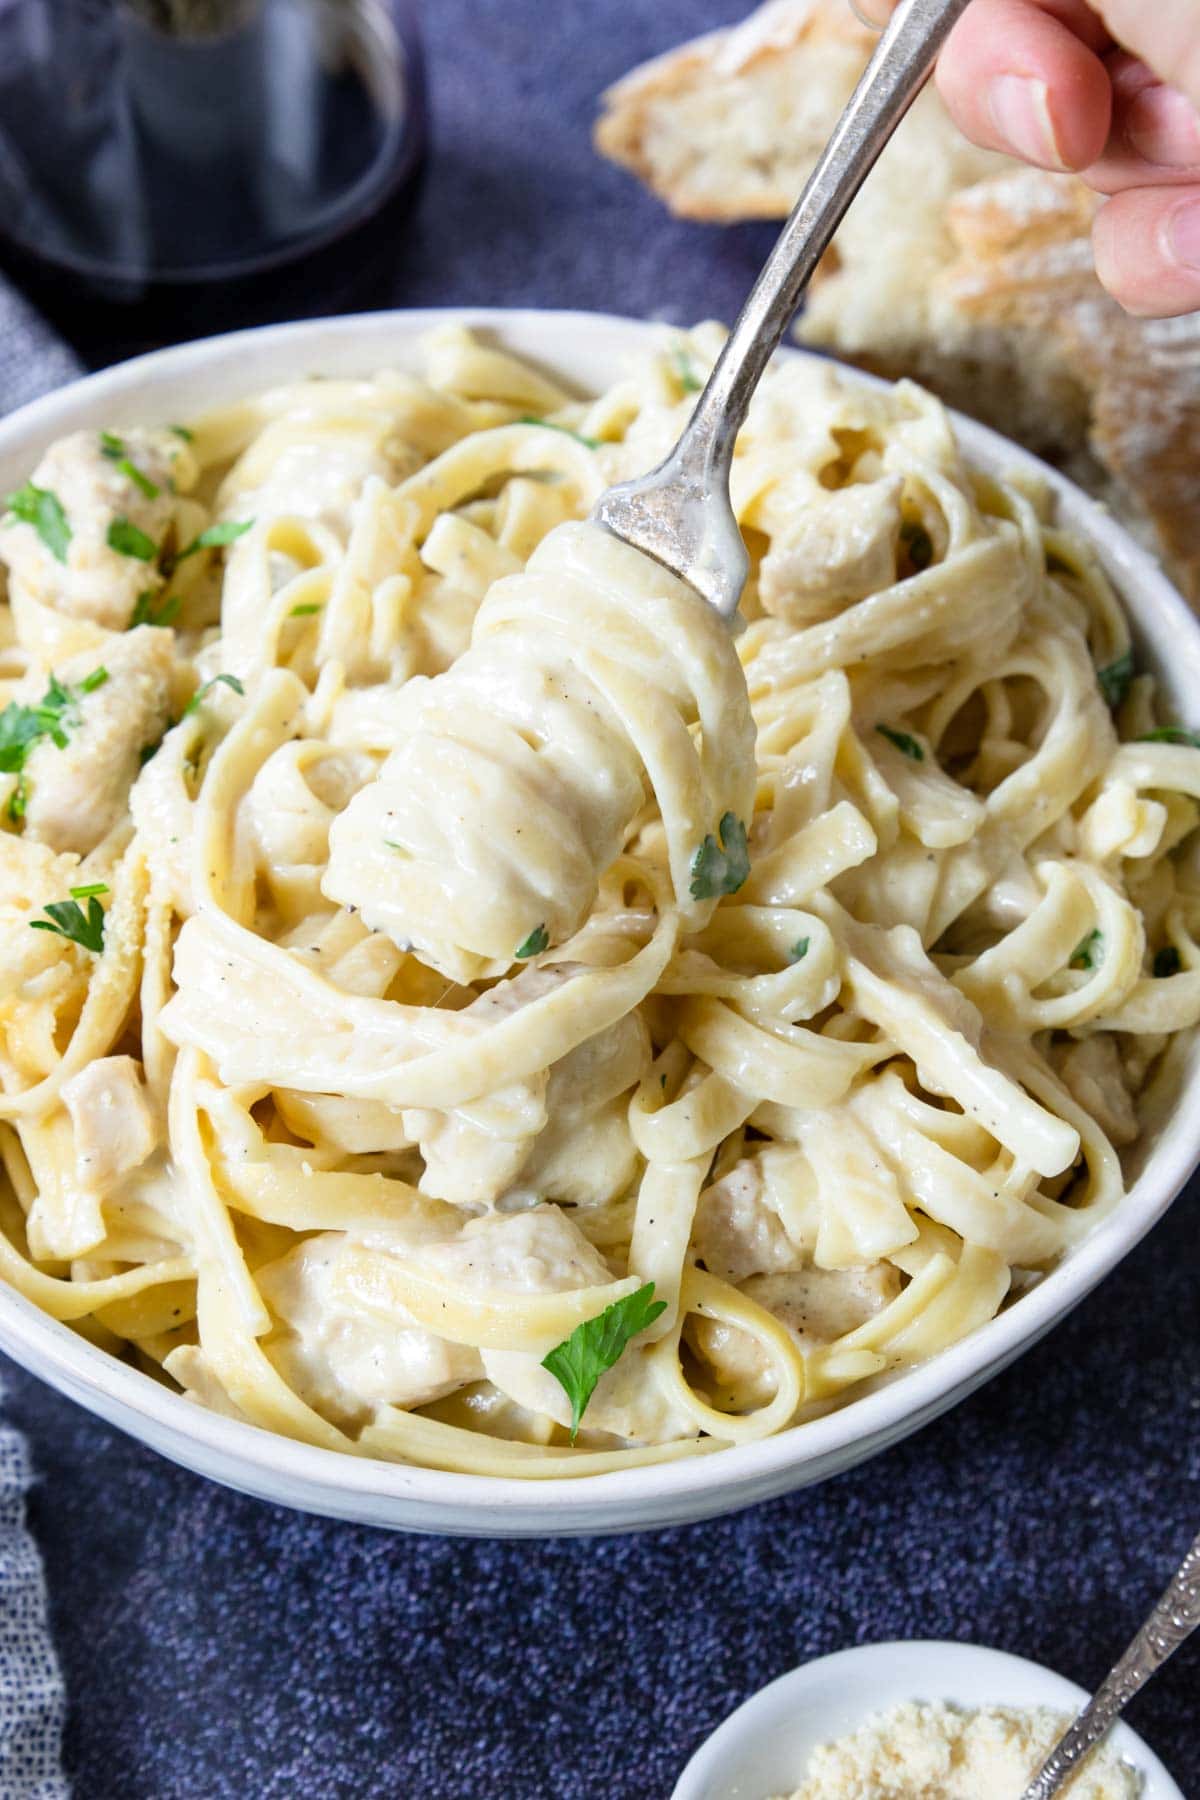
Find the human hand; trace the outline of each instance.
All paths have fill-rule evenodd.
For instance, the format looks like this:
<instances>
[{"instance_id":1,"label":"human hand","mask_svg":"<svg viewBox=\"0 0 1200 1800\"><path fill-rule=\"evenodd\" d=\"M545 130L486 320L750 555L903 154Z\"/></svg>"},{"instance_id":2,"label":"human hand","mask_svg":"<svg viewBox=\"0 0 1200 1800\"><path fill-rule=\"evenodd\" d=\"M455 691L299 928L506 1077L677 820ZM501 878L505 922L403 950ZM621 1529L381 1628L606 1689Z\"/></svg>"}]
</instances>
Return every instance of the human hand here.
<instances>
[{"instance_id":1,"label":"human hand","mask_svg":"<svg viewBox=\"0 0 1200 1800\"><path fill-rule=\"evenodd\" d=\"M1131 314L1165 317L1200 309L1200 0L974 0L948 39L937 68L938 87L957 125L978 145L1010 153L1043 168L1075 171L1108 199L1093 223L1096 270L1105 287ZM858 11L883 24L896 0L856 0Z\"/></svg>"}]
</instances>

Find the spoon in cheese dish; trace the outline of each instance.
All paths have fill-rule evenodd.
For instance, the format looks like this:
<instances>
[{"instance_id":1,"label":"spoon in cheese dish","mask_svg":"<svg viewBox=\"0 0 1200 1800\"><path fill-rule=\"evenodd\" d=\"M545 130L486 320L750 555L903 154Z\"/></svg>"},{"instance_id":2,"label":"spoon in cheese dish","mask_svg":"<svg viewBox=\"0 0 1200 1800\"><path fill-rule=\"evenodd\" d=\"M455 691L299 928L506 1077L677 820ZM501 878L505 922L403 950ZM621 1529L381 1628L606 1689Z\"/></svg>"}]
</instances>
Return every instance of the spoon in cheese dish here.
<instances>
[{"instance_id":1,"label":"spoon in cheese dish","mask_svg":"<svg viewBox=\"0 0 1200 1800\"><path fill-rule=\"evenodd\" d=\"M661 465L648 474L610 489L596 504L591 518L688 582L726 619L734 617L748 572L748 557L729 500L729 478L735 439L760 378L794 314L811 275L868 174L927 79L946 39L970 0L904 0L894 14L744 306L676 447Z\"/></svg>"},{"instance_id":2,"label":"spoon in cheese dish","mask_svg":"<svg viewBox=\"0 0 1200 1800\"><path fill-rule=\"evenodd\" d=\"M1200 1535L1190 1547L1163 1595L1117 1664L1053 1750L1034 1781L1027 1788L1021 1800L1052 1800L1106 1735L1128 1703L1162 1665L1200 1625Z\"/></svg>"}]
</instances>

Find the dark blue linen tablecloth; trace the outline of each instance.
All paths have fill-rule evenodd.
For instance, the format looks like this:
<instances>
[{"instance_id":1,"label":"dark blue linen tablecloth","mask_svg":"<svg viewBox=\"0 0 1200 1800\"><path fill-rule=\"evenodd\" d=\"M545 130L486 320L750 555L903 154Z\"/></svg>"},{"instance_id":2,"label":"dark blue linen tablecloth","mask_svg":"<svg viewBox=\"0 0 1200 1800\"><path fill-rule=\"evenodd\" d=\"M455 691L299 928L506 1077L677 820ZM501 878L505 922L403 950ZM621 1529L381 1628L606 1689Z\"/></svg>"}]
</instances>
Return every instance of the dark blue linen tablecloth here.
<instances>
[{"instance_id":1,"label":"dark blue linen tablecloth","mask_svg":"<svg viewBox=\"0 0 1200 1800\"><path fill-rule=\"evenodd\" d=\"M1094 1684L1126 1641L1200 1524L1200 1190L1192 1189L1144 1245L1052 1336L956 1412L857 1472L731 1519L634 1539L500 1543L395 1537L268 1508L171 1467L6 1364L11 1419L29 1434L40 1477L29 1511L45 1559L71 1708L65 1751L82 1800L664 1800L687 1756L735 1704L798 1661L862 1641L941 1636L1001 1646ZM427 179L409 226L394 302L583 306L683 321L733 314L772 234L768 228L710 229L671 222L629 179L595 160L588 139L598 90L636 60L737 13L733 0L437 1L426 8L436 143ZM1200 1644L1180 1654L1129 1713L1191 1796L1200 1795ZM279 316L305 309L301 272L280 285ZM179 314L180 337L206 329L200 308Z\"/></svg>"}]
</instances>

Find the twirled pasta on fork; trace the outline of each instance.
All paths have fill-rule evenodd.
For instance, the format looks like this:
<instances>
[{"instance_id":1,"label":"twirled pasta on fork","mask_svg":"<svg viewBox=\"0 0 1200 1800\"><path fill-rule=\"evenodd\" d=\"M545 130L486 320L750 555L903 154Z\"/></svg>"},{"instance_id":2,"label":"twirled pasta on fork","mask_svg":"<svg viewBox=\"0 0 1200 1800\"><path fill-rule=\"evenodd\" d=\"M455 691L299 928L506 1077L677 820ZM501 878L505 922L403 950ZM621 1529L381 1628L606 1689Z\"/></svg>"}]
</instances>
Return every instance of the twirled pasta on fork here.
<instances>
[{"instance_id":1,"label":"twirled pasta on fork","mask_svg":"<svg viewBox=\"0 0 1200 1800\"><path fill-rule=\"evenodd\" d=\"M9 583L0 632L0 1152L0 1275L48 1311L210 1406L316 1445L459 1470L545 1477L694 1454L796 1426L973 1331L1039 1278L1123 1198L1120 1152L1137 1138L1142 1097L1200 1016L1200 737L1158 716L1119 604L1088 547L1056 529L1047 494L986 479L964 463L940 404L913 385L874 390L786 359L761 384L737 447L732 497L753 558L739 636L666 570L584 521L604 486L651 466L673 441L721 335L705 326L664 345L603 396L587 401L457 327L429 339L425 373L296 382L195 420L64 438L8 499L0 540Z\"/></svg>"}]
</instances>

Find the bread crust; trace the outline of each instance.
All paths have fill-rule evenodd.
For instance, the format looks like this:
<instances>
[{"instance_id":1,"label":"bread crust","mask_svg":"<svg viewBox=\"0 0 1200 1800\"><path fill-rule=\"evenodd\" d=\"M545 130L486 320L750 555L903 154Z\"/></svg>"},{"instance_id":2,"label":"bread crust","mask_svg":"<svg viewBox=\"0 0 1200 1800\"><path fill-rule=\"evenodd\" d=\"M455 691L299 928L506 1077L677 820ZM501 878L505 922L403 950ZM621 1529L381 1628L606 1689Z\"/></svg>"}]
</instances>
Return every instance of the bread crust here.
<instances>
[{"instance_id":1,"label":"bread crust","mask_svg":"<svg viewBox=\"0 0 1200 1800\"><path fill-rule=\"evenodd\" d=\"M1200 607L1200 314L1169 322L1132 319L1104 292L1094 272L1089 231L1100 200L1076 177L1034 170L966 144L932 89L922 95L855 205L817 276L797 336L886 375L913 374L951 402L1059 462L1113 507L1163 559L1188 598ZM607 92L595 139L602 153L632 170L682 216L720 221L786 215L876 41L843 0L770 0L740 26L697 39L632 72Z\"/></svg>"}]
</instances>

